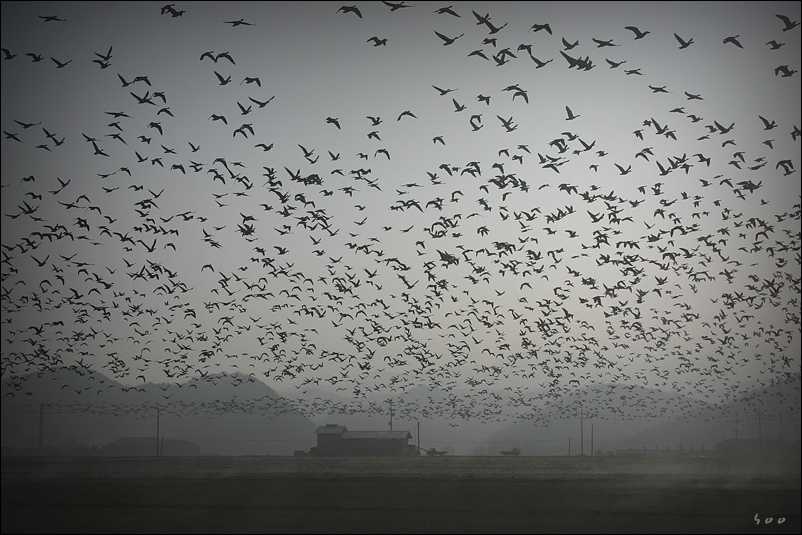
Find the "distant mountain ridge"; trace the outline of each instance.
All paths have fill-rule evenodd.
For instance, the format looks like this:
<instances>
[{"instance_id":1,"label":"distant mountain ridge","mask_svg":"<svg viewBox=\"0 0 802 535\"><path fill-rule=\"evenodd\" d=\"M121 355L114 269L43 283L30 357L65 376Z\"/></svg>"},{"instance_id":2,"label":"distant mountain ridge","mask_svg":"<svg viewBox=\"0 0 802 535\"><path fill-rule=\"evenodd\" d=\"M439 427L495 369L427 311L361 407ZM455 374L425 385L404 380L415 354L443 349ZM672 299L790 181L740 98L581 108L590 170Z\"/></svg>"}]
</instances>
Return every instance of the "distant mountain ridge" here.
<instances>
[{"instance_id":1,"label":"distant mountain ridge","mask_svg":"<svg viewBox=\"0 0 802 535\"><path fill-rule=\"evenodd\" d=\"M65 368L54 372L40 372L2 383L2 443L3 447L30 448L38 446L40 404L44 411L44 447L53 447L66 444L102 446L124 437L156 436L157 416L160 437L193 441L200 446L202 454L237 455L290 455L295 449L307 449L315 444L315 423L300 414L288 400L257 379L237 373L189 380L184 383L144 383L140 386L128 387L98 372Z\"/></svg>"}]
</instances>

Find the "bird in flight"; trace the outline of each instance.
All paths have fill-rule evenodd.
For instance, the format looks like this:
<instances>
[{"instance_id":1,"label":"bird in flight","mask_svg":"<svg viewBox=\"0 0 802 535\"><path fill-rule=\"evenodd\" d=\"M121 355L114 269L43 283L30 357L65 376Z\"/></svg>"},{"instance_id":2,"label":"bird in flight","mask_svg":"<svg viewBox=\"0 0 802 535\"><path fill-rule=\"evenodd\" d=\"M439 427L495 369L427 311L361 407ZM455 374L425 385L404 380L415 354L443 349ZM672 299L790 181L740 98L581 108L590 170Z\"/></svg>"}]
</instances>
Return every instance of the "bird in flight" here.
<instances>
[{"instance_id":1,"label":"bird in flight","mask_svg":"<svg viewBox=\"0 0 802 535\"><path fill-rule=\"evenodd\" d=\"M252 23L246 22L241 17L241 19L233 21L223 21L228 24L232 24L232 28L241 25L253 25Z\"/></svg>"},{"instance_id":2,"label":"bird in flight","mask_svg":"<svg viewBox=\"0 0 802 535\"><path fill-rule=\"evenodd\" d=\"M764 125L764 130L770 130L776 127L777 127L777 125L775 121L770 121L763 117L759 115L759 117L763 123Z\"/></svg>"},{"instance_id":3,"label":"bird in flight","mask_svg":"<svg viewBox=\"0 0 802 535\"><path fill-rule=\"evenodd\" d=\"M440 14L449 14L456 17L461 17L461 16L452 10L452 6L445 6L447 7L443 7L436 10L435 13Z\"/></svg>"},{"instance_id":4,"label":"bird in flight","mask_svg":"<svg viewBox=\"0 0 802 535\"><path fill-rule=\"evenodd\" d=\"M637 40L641 39L651 32L647 30L646 31L642 31L638 28L635 26L626 26L625 29L632 31L635 35L635 40Z\"/></svg>"},{"instance_id":5,"label":"bird in flight","mask_svg":"<svg viewBox=\"0 0 802 535\"><path fill-rule=\"evenodd\" d=\"M361 13L357 6L353 5L351 6L341 6L337 11L337 13L341 12L346 13L353 13L359 17L360 19L363 18Z\"/></svg>"},{"instance_id":6,"label":"bird in flight","mask_svg":"<svg viewBox=\"0 0 802 535\"><path fill-rule=\"evenodd\" d=\"M547 23L545 24L535 24L529 29L532 31L537 32L542 30L546 30L551 36L552 34L552 29L551 29L549 24Z\"/></svg>"},{"instance_id":7,"label":"bird in flight","mask_svg":"<svg viewBox=\"0 0 802 535\"><path fill-rule=\"evenodd\" d=\"M674 35L676 39L680 44L680 45L679 49L683 49L686 48L692 44L693 44L693 38L692 38L687 41L683 40L680 36L675 33L674 34Z\"/></svg>"},{"instance_id":8,"label":"bird in flight","mask_svg":"<svg viewBox=\"0 0 802 535\"><path fill-rule=\"evenodd\" d=\"M450 38L436 31L434 33L443 40L443 45L446 46L453 44L456 40L464 35L464 33L461 34L453 38Z\"/></svg>"},{"instance_id":9,"label":"bird in flight","mask_svg":"<svg viewBox=\"0 0 802 535\"><path fill-rule=\"evenodd\" d=\"M14 123L15 122L20 125L23 129L27 129L41 124L41 121L37 123L24 123L14 119Z\"/></svg>"},{"instance_id":10,"label":"bird in flight","mask_svg":"<svg viewBox=\"0 0 802 535\"><path fill-rule=\"evenodd\" d=\"M224 58L229 60L232 64L236 64L229 52L224 52L217 54L214 58L215 64L220 58Z\"/></svg>"},{"instance_id":11,"label":"bird in flight","mask_svg":"<svg viewBox=\"0 0 802 535\"><path fill-rule=\"evenodd\" d=\"M567 113L567 117L566 120L572 120L579 117L579 115L574 115L571 109L567 106L565 108Z\"/></svg>"},{"instance_id":12,"label":"bird in flight","mask_svg":"<svg viewBox=\"0 0 802 535\"><path fill-rule=\"evenodd\" d=\"M605 41L606 40L601 40L594 38L591 39L597 44L597 48L599 48L611 46L619 46L612 43L612 39Z\"/></svg>"},{"instance_id":13,"label":"bird in flight","mask_svg":"<svg viewBox=\"0 0 802 535\"><path fill-rule=\"evenodd\" d=\"M723 41L724 44L730 43L738 47L739 48L743 49L743 47L739 41L736 39L740 36L738 35L734 35L736 36L730 36L725 38Z\"/></svg>"},{"instance_id":14,"label":"bird in flight","mask_svg":"<svg viewBox=\"0 0 802 535\"><path fill-rule=\"evenodd\" d=\"M785 27L783 29L784 32L790 30L801 24L797 21L791 21L791 19L785 15L777 14L776 17L780 19L784 23Z\"/></svg>"},{"instance_id":15,"label":"bird in flight","mask_svg":"<svg viewBox=\"0 0 802 535\"><path fill-rule=\"evenodd\" d=\"M263 108L272 101L275 97L276 96L272 97L266 101L262 102L257 100L250 97L249 98L251 101L259 106L259 108Z\"/></svg>"},{"instance_id":16,"label":"bird in flight","mask_svg":"<svg viewBox=\"0 0 802 535\"><path fill-rule=\"evenodd\" d=\"M543 67L547 64L553 61L553 58L550 59L545 61L542 61L535 57L531 54L529 54L529 56L533 61L536 65L536 69L542 68Z\"/></svg>"},{"instance_id":17,"label":"bird in flight","mask_svg":"<svg viewBox=\"0 0 802 535\"><path fill-rule=\"evenodd\" d=\"M225 78L216 71L214 71L219 81L220 85L225 85L231 82L232 78L230 74L227 78Z\"/></svg>"},{"instance_id":18,"label":"bird in flight","mask_svg":"<svg viewBox=\"0 0 802 535\"><path fill-rule=\"evenodd\" d=\"M436 89L440 94L440 96L443 96L449 93L450 92L456 91L456 89L443 89L433 85L431 86Z\"/></svg>"},{"instance_id":19,"label":"bird in flight","mask_svg":"<svg viewBox=\"0 0 802 535\"><path fill-rule=\"evenodd\" d=\"M383 3L389 7L391 11L395 11L402 8L415 7L412 5L406 5L405 1L399 2L401 3L394 3L383 0L382 0L382 4Z\"/></svg>"},{"instance_id":20,"label":"bird in flight","mask_svg":"<svg viewBox=\"0 0 802 535\"><path fill-rule=\"evenodd\" d=\"M365 42L372 42L375 44L372 46L386 46L387 42L387 38L381 39L376 36L374 36L370 38Z\"/></svg>"},{"instance_id":21,"label":"bird in flight","mask_svg":"<svg viewBox=\"0 0 802 535\"><path fill-rule=\"evenodd\" d=\"M579 45L579 40L576 40L576 41L572 43L568 42L563 36L562 41L562 42L565 48L565 50L570 50Z\"/></svg>"},{"instance_id":22,"label":"bird in flight","mask_svg":"<svg viewBox=\"0 0 802 535\"><path fill-rule=\"evenodd\" d=\"M783 77L791 77L795 73L799 71L790 69L788 65L780 65L774 69L775 76L779 75L781 72Z\"/></svg>"},{"instance_id":23,"label":"bird in flight","mask_svg":"<svg viewBox=\"0 0 802 535\"><path fill-rule=\"evenodd\" d=\"M52 57L51 56L51 60L57 65L57 68L62 68L68 65L68 64L72 62L72 60L69 60L63 63L56 59Z\"/></svg>"}]
</instances>

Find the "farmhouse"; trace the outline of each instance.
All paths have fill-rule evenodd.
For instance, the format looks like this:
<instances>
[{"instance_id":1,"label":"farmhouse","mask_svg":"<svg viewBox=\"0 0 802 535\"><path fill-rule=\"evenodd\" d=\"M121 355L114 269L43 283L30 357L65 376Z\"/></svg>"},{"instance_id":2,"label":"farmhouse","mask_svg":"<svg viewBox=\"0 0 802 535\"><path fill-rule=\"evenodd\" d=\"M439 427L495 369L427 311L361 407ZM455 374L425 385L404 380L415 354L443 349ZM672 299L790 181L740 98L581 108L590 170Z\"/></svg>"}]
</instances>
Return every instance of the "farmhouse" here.
<instances>
[{"instance_id":1,"label":"farmhouse","mask_svg":"<svg viewBox=\"0 0 802 535\"><path fill-rule=\"evenodd\" d=\"M409 431L348 431L345 426L334 424L327 424L317 428L315 433L317 437L317 446L310 449L310 455L317 456L413 456L420 455L417 447L408 443L412 436Z\"/></svg>"}]
</instances>

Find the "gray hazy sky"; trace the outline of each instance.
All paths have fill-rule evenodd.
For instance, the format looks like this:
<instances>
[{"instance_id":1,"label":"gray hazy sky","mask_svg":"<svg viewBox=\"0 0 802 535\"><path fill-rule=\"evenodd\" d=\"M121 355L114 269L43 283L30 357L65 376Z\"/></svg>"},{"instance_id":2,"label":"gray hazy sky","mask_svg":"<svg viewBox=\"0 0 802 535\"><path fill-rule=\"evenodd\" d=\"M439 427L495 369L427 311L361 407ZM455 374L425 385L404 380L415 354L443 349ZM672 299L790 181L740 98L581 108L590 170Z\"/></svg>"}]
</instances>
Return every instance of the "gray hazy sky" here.
<instances>
[{"instance_id":1,"label":"gray hazy sky","mask_svg":"<svg viewBox=\"0 0 802 535\"><path fill-rule=\"evenodd\" d=\"M799 380L800 162L800 28L784 24L802 19L797 2L507 2L450 4L357 2L361 17L335 3L177 3L167 10L162 3L2 2L2 156L2 379L62 366L90 367L123 383L179 381L238 370L281 390L312 385L357 399L367 394L394 396L420 386L470 392L477 405L529 411L544 394L556 403L574 389L611 385L653 388L725 404L753 387Z\"/></svg>"}]
</instances>

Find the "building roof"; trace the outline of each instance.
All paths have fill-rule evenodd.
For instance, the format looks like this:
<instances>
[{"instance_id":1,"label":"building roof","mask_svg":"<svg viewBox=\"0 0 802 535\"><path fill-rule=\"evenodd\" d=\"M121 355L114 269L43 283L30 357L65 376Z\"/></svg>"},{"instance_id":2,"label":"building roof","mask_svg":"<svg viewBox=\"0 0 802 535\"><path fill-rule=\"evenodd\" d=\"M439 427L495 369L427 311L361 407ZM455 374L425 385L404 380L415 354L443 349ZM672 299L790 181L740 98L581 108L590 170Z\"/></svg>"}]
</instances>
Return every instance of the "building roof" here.
<instances>
[{"instance_id":1,"label":"building roof","mask_svg":"<svg viewBox=\"0 0 802 535\"><path fill-rule=\"evenodd\" d=\"M327 424L324 426L319 426L315 432L316 435L326 434L327 435L340 435L347 431L346 426L341 426L334 424Z\"/></svg>"},{"instance_id":2,"label":"building roof","mask_svg":"<svg viewBox=\"0 0 802 535\"><path fill-rule=\"evenodd\" d=\"M340 438L347 439L377 439L381 440L402 439L411 439L413 435L408 431L345 431Z\"/></svg>"},{"instance_id":3,"label":"building roof","mask_svg":"<svg viewBox=\"0 0 802 535\"><path fill-rule=\"evenodd\" d=\"M408 431L348 431L345 426L341 426L334 424L328 424L324 426L319 426L315 432L316 435L338 435L343 439L377 439L381 440L402 439L411 439L413 435Z\"/></svg>"}]
</instances>

